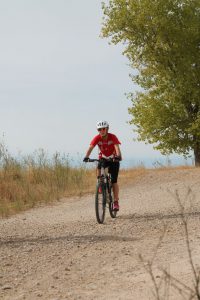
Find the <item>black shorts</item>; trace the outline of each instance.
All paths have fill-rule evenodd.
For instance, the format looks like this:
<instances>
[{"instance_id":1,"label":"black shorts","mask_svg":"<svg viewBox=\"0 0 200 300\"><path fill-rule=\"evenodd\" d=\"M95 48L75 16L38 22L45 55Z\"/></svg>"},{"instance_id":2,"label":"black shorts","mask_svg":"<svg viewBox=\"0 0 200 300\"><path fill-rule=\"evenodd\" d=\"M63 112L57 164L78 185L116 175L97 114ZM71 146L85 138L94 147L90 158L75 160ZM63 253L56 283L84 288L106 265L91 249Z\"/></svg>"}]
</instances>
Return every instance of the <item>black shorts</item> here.
<instances>
[{"instance_id":1,"label":"black shorts","mask_svg":"<svg viewBox=\"0 0 200 300\"><path fill-rule=\"evenodd\" d=\"M118 176L120 165L120 163L119 162L105 161L104 164L104 168L107 168L108 166L108 171L110 175L111 173L111 182L114 183L112 184L117 183ZM97 168L100 169L101 169L101 164L99 163Z\"/></svg>"}]
</instances>

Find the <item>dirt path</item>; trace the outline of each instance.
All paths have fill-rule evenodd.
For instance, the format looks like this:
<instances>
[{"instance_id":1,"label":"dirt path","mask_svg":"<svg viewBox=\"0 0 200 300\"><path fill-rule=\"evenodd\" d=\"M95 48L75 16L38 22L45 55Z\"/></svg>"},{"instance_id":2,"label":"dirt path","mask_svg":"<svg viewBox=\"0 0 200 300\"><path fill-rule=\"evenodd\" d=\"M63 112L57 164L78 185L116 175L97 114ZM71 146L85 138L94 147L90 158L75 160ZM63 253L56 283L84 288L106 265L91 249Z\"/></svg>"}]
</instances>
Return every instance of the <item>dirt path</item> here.
<instances>
[{"instance_id":1,"label":"dirt path","mask_svg":"<svg viewBox=\"0 0 200 300\"><path fill-rule=\"evenodd\" d=\"M162 242L157 251L153 269L157 283L161 278L161 273L158 268L164 268L183 282L192 286L192 272L188 259L183 228L180 217L177 203L171 193L178 190L182 200L187 197L188 187L191 187L194 197L190 196L186 198L188 217L189 233L193 258L200 267L200 248L200 170L190 169L180 170L148 171L141 179L134 182L128 187L121 190L121 207L118 219L112 220L107 213L105 225L100 225L96 223L94 211L93 196L87 196L82 198L63 200L54 206L38 208L8 219L0 220L0 299L42 299L55 300L68 299L72 300L79 299L119 299L126 300L130 299L139 300L154 299L152 282L137 255L142 254L145 259L152 259L155 253L159 239L163 232L164 224L168 225L167 230ZM170 288L170 299L182 299L179 294Z\"/></svg>"}]
</instances>

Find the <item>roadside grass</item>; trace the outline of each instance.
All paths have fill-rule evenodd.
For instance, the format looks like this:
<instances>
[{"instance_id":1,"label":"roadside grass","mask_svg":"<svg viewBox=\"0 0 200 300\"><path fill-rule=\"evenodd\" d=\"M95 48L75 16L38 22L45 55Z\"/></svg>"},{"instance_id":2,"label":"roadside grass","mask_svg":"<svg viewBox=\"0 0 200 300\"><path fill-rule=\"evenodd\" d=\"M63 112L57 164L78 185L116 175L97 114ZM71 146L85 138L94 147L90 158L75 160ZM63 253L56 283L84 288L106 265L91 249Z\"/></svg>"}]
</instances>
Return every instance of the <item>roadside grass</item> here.
<instances>
[{"instance_id":1,"label":"roadside grass","mask_svg":"<svg viewBox=\"0 0 200 300\"><path fill-rule=\"evenodd\" d=\"M42 204L49 204L64 197L81 196L90 193L94 193L96 181L96 172L95 167L91 168L86 168L85 164L80 163L78 167L73 167L71 162L69 156L56 153L50 158L42 148L30 156L13 158L8 152L4 144L0 144L0 217L6 217L24 210L26 210ZM134 168L121 170L119 178L120 186L124 186L133 183L136 178L138 178L149 170L144 168L146 167L141 166Z\"/></svg>"},{"instance_id":2,"label":"roadside grass","mask_svg":"<svg viewBox=\"0 0 200 300\"><path fill-rule=\"evenodd\" d=\"M132 184L135 180L141 177L149 170L144 167L145 166L139 166L135 167L127 169L121 169L119 173L119 182L120 186L124 186Z\"/></svg>"},{"instance_id":3,"label":"roadside grass","mask_svg":"<svg viewBox=\"0 0 200 300\"><path fill-rule=\"evenodd\" d=\"M73 167L68 156L55 153L50 159L45 151L41 149L37 151L32 155L24 157L13 158L8 152L6 148L3 144L0 144L0 216L5 217L24 210L34 207L38 205L50 203L63 197L76 196L80 196L93 190L95 182L94 170L87 169L81 164L77 167Z\"/></svg>"},{"instance_id":4,"label":"roadside grass","mask_svg":"<svg viewBox=\"0 0 200 300\"><path fill-rule=\"evenodd\" d=\"M14 160L7 165L0 168L0 216L5 217L21 211L29 209L42 204L49 204L62 198L76 196L80 197L85 194L94 193L96 182L96 168L88 169L83 166L75 167L70 166L70 164L66 165L67 161L49 165L47 164L40 166L33 160L27 164L17 163ZM122 170L120 174L120 184L123 186L141 174L141 170L134 169L132 170Z\"/></svg>"}]
</instances>

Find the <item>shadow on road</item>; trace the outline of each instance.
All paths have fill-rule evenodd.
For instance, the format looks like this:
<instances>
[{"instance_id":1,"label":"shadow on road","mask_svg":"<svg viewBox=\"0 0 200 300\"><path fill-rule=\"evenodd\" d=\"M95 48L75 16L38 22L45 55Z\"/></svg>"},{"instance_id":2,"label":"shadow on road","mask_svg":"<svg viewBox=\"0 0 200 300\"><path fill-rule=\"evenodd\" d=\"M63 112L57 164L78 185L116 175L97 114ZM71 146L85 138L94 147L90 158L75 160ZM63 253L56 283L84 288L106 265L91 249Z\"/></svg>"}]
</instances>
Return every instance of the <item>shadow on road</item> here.
<instances>
[{"instance_id":1,"label":"shadow on road","mask_svg":"<svg viewBox=\"0 0 200 300\"><path fill-rule=\"evenodd\" d=\"M92 234L94 235L69 235L54 237L44 236L33 238L11 238L7 240L6 239L2 240L0 238L0 246L6 245L10 245L12 247L18 247L24 245L22 244L31 245L37 245L38 243L43 244L52 244L58 242L66 243L66 245L69 244L88 244L106 242L111 242L115 241L122 242L133 242L139 240L133 237L124 236L110 235L96 235Z\"/></svg>"},{"instance_id":2,"label":"shadow on road","mask_svg":"<svg viewBox=\"0 0 200 300\"><path fill-rule=\"evenodd\" d=\"M180 213L166 213L159 212L161 213L143 214L134 214L122 215L118 217L119 219L126 220L130 220L134 221L141 220L141 221L161 220L176 219L176 218L178 219L182 217L182 214ZM184 214L185 217L195 218L196 217L200 217L200 212L196 212L198 211L194 212L189 212Z\"/></svg>"}]
</instances>

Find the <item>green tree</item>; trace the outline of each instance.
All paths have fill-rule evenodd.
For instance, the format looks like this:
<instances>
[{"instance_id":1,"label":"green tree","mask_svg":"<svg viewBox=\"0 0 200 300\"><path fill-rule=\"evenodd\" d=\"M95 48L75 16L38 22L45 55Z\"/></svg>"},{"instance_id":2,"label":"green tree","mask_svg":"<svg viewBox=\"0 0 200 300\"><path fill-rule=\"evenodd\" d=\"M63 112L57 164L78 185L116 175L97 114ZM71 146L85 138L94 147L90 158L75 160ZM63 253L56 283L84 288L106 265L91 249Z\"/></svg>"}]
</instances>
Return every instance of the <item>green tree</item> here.
<instances>
[{"instance_id":1,"label":"green tree","mask_svg":"<svg viewBox=\"0 0 200 300\"><path fill-rule=\"evenodd\" d=\"M132 102L132 107L128 109L132 119L130 123L135 125L136 131L138 134L138 139L154 144L154 148L159 150L164 154L169 154L175 152L181 154L188 155L191 150L194 150L195 166L200 165L200 0L110 0L108 4L103 4L104 19L102 29L102 33L103 37L110 38L113 44L123 43L124 47L124 53L128 58L132 67L137 70L137 74L132 76L133 81L141 87L141 91L134 94L130 92L129 97Z\"/></svg>"}]
</instances>

